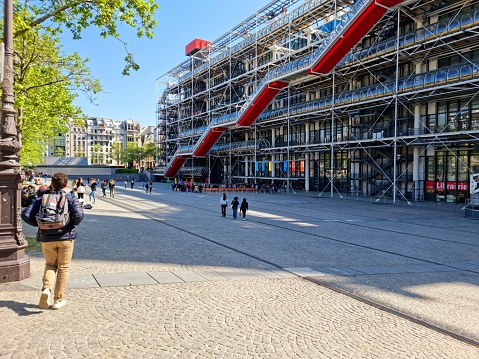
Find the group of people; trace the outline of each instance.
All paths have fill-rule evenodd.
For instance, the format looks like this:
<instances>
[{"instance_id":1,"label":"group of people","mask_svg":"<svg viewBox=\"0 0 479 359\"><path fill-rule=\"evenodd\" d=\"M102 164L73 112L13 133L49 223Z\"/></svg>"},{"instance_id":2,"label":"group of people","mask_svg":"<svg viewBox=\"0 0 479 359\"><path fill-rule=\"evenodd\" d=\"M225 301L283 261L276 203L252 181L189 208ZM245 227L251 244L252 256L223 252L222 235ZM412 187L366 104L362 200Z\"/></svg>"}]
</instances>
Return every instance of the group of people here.
<instances>
[{"instance_id":1,"label":"group of people","mask_svg":"<svg viewBox=\"0 0 479 359\"><path fill-rule=\"evenodd\" d=\"M99 179L93 178L88 178L88 185L85 185L82 177L77 178L72 181L71 186L70 196L74 196L79 199L80 203L84 203L84 195L86 192L86 187L88 186L90 187L89 200L91 204L91 202L96 203L96 193L98 185ZM100 184L100 186L102 193L102 197L107 197L106 193L107 187L109 190L109 195L114 198L114 189L116 184L113 179L103 179Z\"/></svg>"},{"instance_id":2,"label":"group of people","mask_svg":"<svg viewBox=\"0 0 479 359\"><path fill-rule=\"evenodd\" d=\"M233 219L237 220L238 214L238 209L240 211L244 221L246 220L246 213L249 208L248 207L248 203L245 197L243 200L240 205L239 200L237 196L235 196L230 205L231 208L233 212ZM228 205L228 201L227 198L226 193L223 193L222 197L220 198L220 202L222 217L226 217L226 209Z\"/></svg>"}]
</instances>

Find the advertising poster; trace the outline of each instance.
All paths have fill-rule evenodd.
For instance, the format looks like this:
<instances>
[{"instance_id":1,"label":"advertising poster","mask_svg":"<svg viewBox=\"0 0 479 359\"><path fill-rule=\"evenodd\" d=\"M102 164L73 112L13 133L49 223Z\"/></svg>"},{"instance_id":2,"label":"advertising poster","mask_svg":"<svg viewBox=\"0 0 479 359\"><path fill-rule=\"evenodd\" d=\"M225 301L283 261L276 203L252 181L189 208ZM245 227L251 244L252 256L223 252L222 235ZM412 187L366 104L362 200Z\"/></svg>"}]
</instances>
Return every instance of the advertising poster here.
<instances>
[{"instance_id":1,"label":"advertising poster","mask_svg":"<svg viewBox=\"0 0 479 359\"><path fill-rule=\"evenodd\" d=\"M474 174L470 175L470 193L472 194L479 193L479 173Z\"/></svg>"}]
</instances>

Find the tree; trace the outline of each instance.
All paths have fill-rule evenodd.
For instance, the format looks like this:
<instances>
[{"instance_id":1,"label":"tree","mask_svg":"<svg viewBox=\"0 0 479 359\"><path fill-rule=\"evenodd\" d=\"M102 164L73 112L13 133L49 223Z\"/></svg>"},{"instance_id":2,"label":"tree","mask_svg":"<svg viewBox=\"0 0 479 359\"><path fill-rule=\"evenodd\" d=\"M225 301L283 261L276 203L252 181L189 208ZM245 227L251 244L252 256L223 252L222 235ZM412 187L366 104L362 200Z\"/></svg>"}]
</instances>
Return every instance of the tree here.
<instances>
[{"instance_id":1,"label":"tree","mask_svg":"<svg viewBox=\"0 0 479 359\"><path fill-rule=\"evenodd\" d=\"M124 74L128 76L130 69L139 69L125 43L121 39L116 27L122 24L126 24L136 29L138 37L146 36L152 38L156 23L153 18L154 13L158 6L154 0L133 0L126 3L120 0L106 1L69 0L61 2L15 2L14 39L15 56L19 60L15 67L15 87L16 101L15 105L18 110L17 125L19 141L24 143L20 154L22 165L36 166L42 159L47 144L52 143L54 136L67 132L67 123L71 118L78 126L85 117L80 109L72 104L80 91L94 103L94 95L101 91L100 83L91 77L87 64L89 60L80 58L77 53L70 55L62 55L59 34L66 29L71 30L74 39L80 39L83 30L91 26L99 27L101 37L113 37L124 44L126 52Z\"/></svg>"},{"instance_id":2,"label":"tree","mask_svg":"<svg viewBox=\"0 0 479 359\"><path fill-rule=\"evenodd\" d=\"M94 144L91 148L91 153L90 158L91 164L101 164L101 163L103 160L103 149L101 145L99 144Z\"/></svg>"},{"instance_id":3,"label":"tree","mask_svg":"<svg viewBox=\"0 0 479 359\"><path fill-rule=\"evenodd\" d=\"M144 159L146 159L148 163L152 163L154 164L156 160L157 148L157 146L153 143L149 142L151 143L147 143L144 147L145 157Z\"/></svg>"},{"instance_id":4,"label":"tree","mask_svg":"<svg viewBox=\"0 0 479 359\"><path fill-rule=\"evenodd\" d=\"M79 126L84 116L80 108L73 105L73 101L78 94L73 91L80 91L91 97L102 89L97 79L92 78L89 70L86 66L88 59L83 59L76 53L72 55L65 55L61 53L61 47L57 33L48 33L41 25L14 38L15 55L18 60L15 65L14 78L15 104L17 111L17 127L18 137L22 144L20 156L22 164L34 166L41 162L47 145L52 144L56 136L66 133L71 119ZM21 26L28 10L18 6L15 15L15 27Z\"/></svg>"},{"instance_id":5,"label":"tree","mask_svg":"<svg viewBox=\"0 0 479 359\"><path fill-rule=\"evenodd\" d=\"M112 146L111 147L111 158L118 164L120 164L121 163L124 156L123 155L124 152L122 144L119 142L113 142Z\"/></svg>"},{"instance_id":6,"label":"tree","mask_svg":"<svg viewBox=\"0 0 479 359\"><path fill-rule=\"evenodd\" d=\"M157 23L154 19L154 13L159 7L155 0L113 0L109 1L101 0L66 0L62 1L31 2L27 1L16 4L16 8L21 7L24 15L21 22L15 28L14 37L22 36L40 26L50 33L62 32L65 28L71 31L74 39L80 39L82 31L91 26L97 27L100 31L100 36L105 38L112 37L118 40L124 45L126 53L125 60L126 64L122 75L129 75L131 69L138 70L139 66L135 62L132 54L128 49L128 44L121 40L118 30L119 25L125 24L135 29L138 37L144 37L153 38Z\"/></svg>"}]
</instances>

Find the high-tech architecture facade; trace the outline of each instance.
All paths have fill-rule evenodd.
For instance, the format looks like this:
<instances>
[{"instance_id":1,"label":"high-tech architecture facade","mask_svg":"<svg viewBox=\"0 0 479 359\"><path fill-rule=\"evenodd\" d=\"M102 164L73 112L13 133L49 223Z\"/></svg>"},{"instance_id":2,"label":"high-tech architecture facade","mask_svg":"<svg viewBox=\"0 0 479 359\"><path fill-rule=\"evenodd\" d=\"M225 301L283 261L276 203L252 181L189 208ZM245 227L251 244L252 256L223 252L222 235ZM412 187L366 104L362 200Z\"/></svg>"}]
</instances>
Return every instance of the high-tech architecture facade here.
<instances>
[{"instance_id":1,"label":"high-tech architecture facade","mask_svg":"<svg viewBox=\"0 0 479 359\"><path fill-rule=\"evenodd\" d=\"M470 199L470 176L479 170L479 1L435 1L369 0L346 1L310 0L275 0L261 9L214 41L195 40L186 47L187 59L157 79L157 98L159 161L155 175L215 183L265 183L318 193L322 195L348 194L397 200L436 201L463 203Z\"/></svg>"}]
</instances>

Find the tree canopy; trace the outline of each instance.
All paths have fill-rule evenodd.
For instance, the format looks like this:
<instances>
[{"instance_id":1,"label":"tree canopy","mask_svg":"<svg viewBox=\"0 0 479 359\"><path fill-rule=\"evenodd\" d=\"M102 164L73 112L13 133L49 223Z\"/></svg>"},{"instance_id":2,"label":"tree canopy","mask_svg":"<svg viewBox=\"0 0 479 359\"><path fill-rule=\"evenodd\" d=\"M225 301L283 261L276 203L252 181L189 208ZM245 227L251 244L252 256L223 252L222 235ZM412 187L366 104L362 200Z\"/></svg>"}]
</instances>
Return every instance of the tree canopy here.
<instances>
[{"instance_id":1,"label":"tree canopy","mask_svg":"<svg viewBox=\"0 0 479 359\"><path fill-rule=\"evenodd\" d=\"M135 70L139 68L128 49L128 44L122 41L118 29L119 25L126 24L136 29L137 36L152 38L156 22L153 16L158 6L154 0L130 0L125 2L121 0L77 1L30 1L20 2L14 1L14 46L16 62L14 68L15 107L18 109L17 128L22 145L21 161L24 166L33 166L40 163L48 144L59 134L66 133L71 119L79 125L85 117L80 108L73 105L74 98L81 93L94 102L94 96L102 90L100 82L92 77L88 65L89 59L83 59L76 53L68 55L62 52L59 34L66 30L70 30L74 39L80 39L82 31L91 26L99 28L101 37L112 37L122 42L126 50L124 75L129 75L131 69Z\"/></svg>"}]
</instances>

